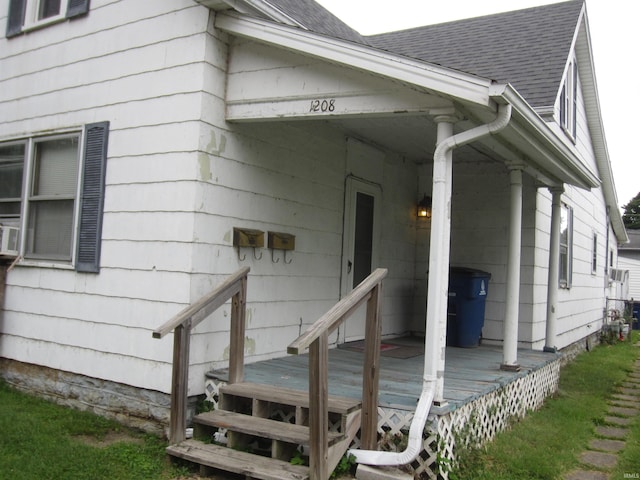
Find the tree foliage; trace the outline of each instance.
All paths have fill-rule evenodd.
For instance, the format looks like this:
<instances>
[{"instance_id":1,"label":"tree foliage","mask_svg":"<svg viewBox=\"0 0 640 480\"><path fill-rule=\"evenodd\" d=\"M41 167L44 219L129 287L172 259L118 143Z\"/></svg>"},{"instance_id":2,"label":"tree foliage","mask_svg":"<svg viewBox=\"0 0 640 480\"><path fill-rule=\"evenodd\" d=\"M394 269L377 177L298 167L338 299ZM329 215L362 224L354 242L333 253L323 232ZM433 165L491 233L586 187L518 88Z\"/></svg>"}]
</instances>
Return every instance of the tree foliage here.
<instances>
[{"instance_id":1,"label":"tree foliage","mask_svg":"<svg viewBox=\"0 0 640 480\"><path fill-rule=\"evenodd\" d=\"M627 229L640 229L640 191L628 204L623 206L624 210L623 216L623 220L624 224Z\"/></svg>"}]
</instances>

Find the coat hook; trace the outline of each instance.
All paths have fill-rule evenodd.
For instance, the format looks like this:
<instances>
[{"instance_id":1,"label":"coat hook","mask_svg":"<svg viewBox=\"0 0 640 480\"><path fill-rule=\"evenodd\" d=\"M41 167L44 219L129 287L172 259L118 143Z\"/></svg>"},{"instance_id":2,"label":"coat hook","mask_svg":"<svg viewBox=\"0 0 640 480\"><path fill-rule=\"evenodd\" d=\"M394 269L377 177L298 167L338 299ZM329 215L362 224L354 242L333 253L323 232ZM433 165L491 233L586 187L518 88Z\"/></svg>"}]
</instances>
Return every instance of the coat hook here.
<instances>
[{"instance_id":1,"label":"coat hook","mask_svg":"<svg viewBox=\"0 0 640 480\"><path fill-rule=\"evenodd\" d=\"M256 254L257 249L255 246L253 249L253 256L255 260L260 260L262 258L263 254L261 253L259 258Z\"/></svg>"},{"instance_id":2,"label":"coat hook","mask_svg":"<svg viewBox=\"0 0 640 480\"><path fill-rule=\"evenodd\" d=\"M287 254L287 250L283 250L284 259L284 263L286 264L290 264L292 263L292 259L291 258L288 262L286 259Z\"/></svg>"},{"instance_id":3,"label":"coat hook","mask_svg":"<svg viewBox=\"0 0 640 480\"><path fill-rule=\"evenodd\" d=\"M237 252L238 258L240 261L244 261L246 259L246 255L245 255L241 257L240 250L240 246L237 246Z\"/></svg>"},{"instance_id":4,"label":"coat hook","mask_svg":"<svg viewBox=\"0 0 640 480\"><path fill-rule=\"evenodd\" d=\"M279 262L279 258L275 258L274 255L275 250L273 249L271 249L271 259L273 263L277 263Z\"/></svg>"}]
</instances>

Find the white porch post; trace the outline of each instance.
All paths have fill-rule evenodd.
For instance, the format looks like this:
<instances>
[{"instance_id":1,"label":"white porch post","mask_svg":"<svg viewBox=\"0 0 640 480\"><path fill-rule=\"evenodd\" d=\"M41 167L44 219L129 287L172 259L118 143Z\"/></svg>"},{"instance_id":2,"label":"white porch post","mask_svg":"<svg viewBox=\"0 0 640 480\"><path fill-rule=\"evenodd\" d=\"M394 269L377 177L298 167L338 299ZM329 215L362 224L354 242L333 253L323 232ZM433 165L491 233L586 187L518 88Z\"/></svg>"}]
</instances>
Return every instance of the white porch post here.
<instances>
[{"instance_id":1,"label":"white porch post","mask_svg":"<svg viewBox=\"0 0 640 480\"><path fill-rule=\"evenodd\" d=\"M445 404L444 395L444 378L446 343L450 244L451 214L452 170L452 151L448 150L442 159L434 158L432 194L432 209L430 243L426 321L427 335L436 328L435 334L438 339L438 346L431 352L425 352L425 371L429 371L429 365L436 365L436 384L434 396L434 404L440 406ZM449 116L440 116L435 118L437 125L437 143L440 144L445 139L453 135L453 124L454 118Z\"/></svg>"},{"instance_id":2,"label":"white porch post","mask_svg":"<svg viewBox=\"0 0 640 480\"><path fill-rule=\"evenodd\" d=\"M521 243L522 235L521 229L522 221L522 165L514 165L509 167L510 171L511 194L510 209L510 218L506 288L506 312L503 327L503 362L500 368L504 370L516 371L520 369L517 359L518 332L520 292Z\"/></svg>"},{"instance_id":3,"label":"white porch post","mask_svg":"<svg viewBox=\"0 0 640 480\"><path fill-rule=\"evenodd\" d=\"M560 252L561 205L561 196L564 191L563 187L558 187L549 189L552 194L552 200L551 223L548 277L546 333L544 352L557 352L556 341L557 304Z\"/></svg>"}]
</instances>

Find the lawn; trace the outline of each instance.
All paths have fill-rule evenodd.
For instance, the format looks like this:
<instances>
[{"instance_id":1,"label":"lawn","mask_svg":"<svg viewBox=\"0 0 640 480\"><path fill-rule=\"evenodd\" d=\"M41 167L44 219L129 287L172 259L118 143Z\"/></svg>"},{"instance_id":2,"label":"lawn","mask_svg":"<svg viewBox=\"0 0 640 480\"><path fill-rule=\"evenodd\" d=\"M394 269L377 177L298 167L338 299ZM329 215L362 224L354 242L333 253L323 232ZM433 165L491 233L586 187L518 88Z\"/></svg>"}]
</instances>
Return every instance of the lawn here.
<instances>
[{"instance_id":1,"label":"lawn","mask_svg":"<svg viewBox=\"0 0 640 480\"><path fill-rule=\"evenodd\" d=\"M559 389L556 395L546 401L542 408L529 414L509 429L496 436L495 440L483 448L467 451L462 454L459 469L451 474L450 479L498 480L529 479L549 480L556 479L579 466L578 457L594 436L595 427L604 423L607 401L632 370L634 362L640 355L640 349L632 344L640 340L639 332L634 332L633 342L621 342L615 345L602 345L589 352L582 353L561 371ZM628 436L625 449L621 455L617 470L611 478L623 478L624 473L640 471L640 418L636 418Z\"/></svg>"},{"instance_id":2,"label":"lawn","mask_svg":"<svg viewBox=\"0 0 640 480\"><path fill-rule=\"evenodd\" d=\"M172 479L188 476L191 472L171 464L165 453L166 443L157 437L128 429L117 423L92 414L67 408L19 392L0 382L0 477L14 480L53 479L77 480Z\"/></svg>"},{"instance_id":3,"label":"lawn","mask_svg":"<svg viewBox=\"0 0 640 480\"><path fill-rule=\"evenodd\" d=\"M117 423L89 413L66 408L16 391L0 380L0 477L15 480L49 479L82 480L156 479L161 480L195 478L190 470L171 463L165 453L166 442L159 438L128 429ZM605 345L580 355L561 372L559 390L553 398L547 400L541 409L528 415L485 447L469 451L462 455L460 468L449 475L451 480L468 480L556 479L578 466L578 455L593 437L595 426L603 424L608 399L632 369L634 361L640 356L640 349L629 342ZM611 478L623 478L624 473L640 471L640 416L630 428L625 449ZM639 332L635 332L634 342L640 340Z\"/></svg>"}]
</instances>

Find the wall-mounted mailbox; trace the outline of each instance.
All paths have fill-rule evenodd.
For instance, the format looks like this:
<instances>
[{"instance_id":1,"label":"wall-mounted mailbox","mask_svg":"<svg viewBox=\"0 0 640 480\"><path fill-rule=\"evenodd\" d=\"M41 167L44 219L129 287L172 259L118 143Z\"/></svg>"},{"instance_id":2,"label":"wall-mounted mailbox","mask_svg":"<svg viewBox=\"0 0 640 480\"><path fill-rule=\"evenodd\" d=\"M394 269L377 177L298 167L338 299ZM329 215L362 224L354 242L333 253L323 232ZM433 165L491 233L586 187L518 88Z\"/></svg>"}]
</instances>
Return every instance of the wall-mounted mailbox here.
<instances>
[{"instance_id":1,"label":"wall-mounted mailbox","mask_svg":"<svg viewBox=\"0 0 640 480\"><path fill-rule=\"evenodd\" d=\"M285 233L268 231L268 248L272 249L285 250L295 250L295 235Z\"/></svg>"},{"instance_id":2,"label":"wall-mounted mailbox","mask_svg":"<svg viewBox=\"0 0 640 480\"><path fill-rule=\"evenodd\" d=\"M244 228L233 227L233 242L234 246L239 247L260 248L264 246L264 232L259 230Z\"/></svg>"}]
</instances>

